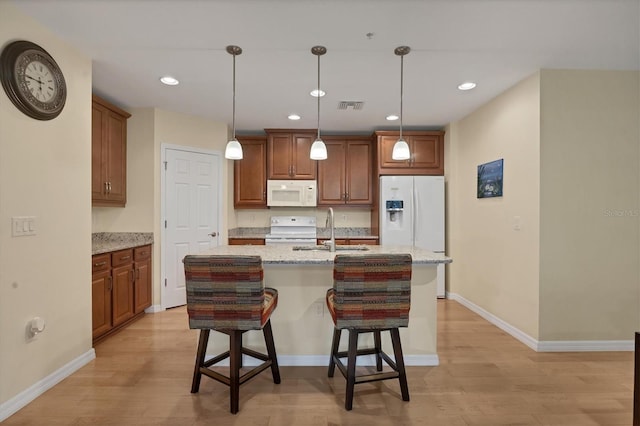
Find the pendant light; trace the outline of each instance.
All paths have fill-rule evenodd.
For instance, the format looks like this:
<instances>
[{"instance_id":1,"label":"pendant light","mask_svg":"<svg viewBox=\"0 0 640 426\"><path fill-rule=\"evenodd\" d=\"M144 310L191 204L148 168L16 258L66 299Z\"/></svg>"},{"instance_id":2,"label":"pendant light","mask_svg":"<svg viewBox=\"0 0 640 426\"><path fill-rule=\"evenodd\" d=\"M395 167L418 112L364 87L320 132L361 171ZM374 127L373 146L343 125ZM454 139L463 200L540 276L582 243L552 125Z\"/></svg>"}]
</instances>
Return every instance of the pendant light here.
<instances>
[{"instance_id":1,"label":"pendant light","mask_svg":"<svg viewBox=\"0 0 640 426\"><path fill-rule=\"evenodd\" d=\"M320 63L320 56L326 54L326 48L323 46L314 46L311 50L312 53L317 56L318 60L317 73L318 80L317 89L318 96L317 97L317 137L311 146L310 157L313 160L323 160L327 159L327 150L325 145L320 136Z\"/></svg>"},{"instance_id":2,"label":"pendant light","mask_svg":"<svg viewBox=\"0 0 640 426\"><path fill-rule=\"evenodd\" d=\"M235 160L243 159L242 147L236 138L235 131L235 100L236 74L235 70L236 56L241 54L243 50L239 47L234 45L230 45L226 47L226 51L233 56L233 99L232 122L232 139L227 143L225 151L225 158Z\"/></svg>"},{"instance_id":3,"label":"pendant light","mask_svg":"<svg viewBox=\"0 0 640 426\"><path fill-rule=\"evenodd\" d=\"M402 130L403 120L403 62L404 56L410 52L410 47L406 46L399 46L394 51L395 54L401 57L401 68L400 91L400 131L399 138L394 145L392 153L392 160L408 160L410 157L410 152L408 144L403 138Z\"/></svg>"}]
</instances>

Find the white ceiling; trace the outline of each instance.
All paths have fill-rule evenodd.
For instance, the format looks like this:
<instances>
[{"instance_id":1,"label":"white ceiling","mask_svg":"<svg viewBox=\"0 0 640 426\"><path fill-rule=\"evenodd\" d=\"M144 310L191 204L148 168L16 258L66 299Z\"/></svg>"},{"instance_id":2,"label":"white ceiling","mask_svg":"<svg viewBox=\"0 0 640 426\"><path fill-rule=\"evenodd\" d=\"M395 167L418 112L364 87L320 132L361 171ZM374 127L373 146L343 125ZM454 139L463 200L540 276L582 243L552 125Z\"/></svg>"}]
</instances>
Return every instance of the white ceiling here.
<instances>
[{"instance_id":1,"label":"white ceiling","mask_svg":"<svg viewBox=\"0 0 640 426\"><path fill-rule=\"evenodd\" d=\"M232 0L14 0L17 7L93 59L93 89L97 93L125 108L156 107L231 123L232 89L232 57L224 48L233 43L244 50L236 60L236 126L239 132L255 132L267 128L316 128L316 100L308 94L317 85L317 58L309 51L313 45L324 45L329 52L321 58L321 87L328 93L321 101L321 129L325 132L364 132L384 128L397 129L399 123L384 120L386 115L400 112L400 58L393 53L396 46L407 45L413 50L404 58L404 128L438 128L464 116L519 81L543 68L640 70L640 0ZM363 110L337 110L339 101L364 101ZM180 79L180 86L163 86L158 79L167 74ZM477 88L468 92L457 91L457 84L469 80L477 82ZM303 117L297 123L286 119L287 115L295 112Z\"/></svg>"}]
</instances>

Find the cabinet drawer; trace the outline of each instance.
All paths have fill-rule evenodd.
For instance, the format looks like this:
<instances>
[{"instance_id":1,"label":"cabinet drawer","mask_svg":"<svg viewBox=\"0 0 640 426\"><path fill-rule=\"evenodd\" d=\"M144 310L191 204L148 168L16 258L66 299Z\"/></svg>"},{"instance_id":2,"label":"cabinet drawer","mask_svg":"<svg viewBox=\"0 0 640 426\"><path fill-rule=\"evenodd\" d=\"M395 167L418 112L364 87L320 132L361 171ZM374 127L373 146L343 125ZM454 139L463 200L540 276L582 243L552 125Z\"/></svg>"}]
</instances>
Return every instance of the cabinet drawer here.
<instances>
[{"instance_id":1,"label":"cabinet drawer","mask_svg":"<svg viewBox=\"0 0 640 426\"><path fill-rule=\"evenodd\" d=\"M104 254L96 255L92 256L92 273L100 272L111 269L111 256L109 252Z\"/></svg>"},{"instance_id":2,"label":"cabinet drawer","mask_svg":"<svg viewBox=\"0 0 640 426\"><path fill-rule=\"evenodd\" d=\"M138 261L148 259L151 257L151 247L152 246L148 245L146 246L136 247L134 250L134 257L135 261Z\"/></svg>"},{"instance_id":3,"label":"cabinet drawer","mask_svg":"<svg viewBox=\"0 0 640 426\"><path fill-rule=\"evenodd\" d=\"M115 267L129 263L133 262L133 249L126 249L118 251L112 253L112 266Z\"/></svg>"}]
</instances>

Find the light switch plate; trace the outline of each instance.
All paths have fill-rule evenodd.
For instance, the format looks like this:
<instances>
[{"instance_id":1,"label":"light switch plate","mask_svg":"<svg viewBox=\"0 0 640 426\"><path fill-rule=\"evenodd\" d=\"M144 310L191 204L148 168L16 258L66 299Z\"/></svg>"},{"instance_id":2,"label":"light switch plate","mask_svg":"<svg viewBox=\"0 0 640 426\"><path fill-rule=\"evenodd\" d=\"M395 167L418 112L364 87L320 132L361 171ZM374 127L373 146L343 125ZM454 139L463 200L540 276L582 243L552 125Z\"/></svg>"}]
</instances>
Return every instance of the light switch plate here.
<instances>
[{"instance_id":1,"label":"light switch plate","mask_svg":"<svg viewBox=\"0 0 640 426\"><path fill-rule=\"evenodd\" d=\"M36 235L36 216L16 216L11 218L12 222L11 224L12 234L13 237L25 236Z\"/></svg>"}]
</instances>

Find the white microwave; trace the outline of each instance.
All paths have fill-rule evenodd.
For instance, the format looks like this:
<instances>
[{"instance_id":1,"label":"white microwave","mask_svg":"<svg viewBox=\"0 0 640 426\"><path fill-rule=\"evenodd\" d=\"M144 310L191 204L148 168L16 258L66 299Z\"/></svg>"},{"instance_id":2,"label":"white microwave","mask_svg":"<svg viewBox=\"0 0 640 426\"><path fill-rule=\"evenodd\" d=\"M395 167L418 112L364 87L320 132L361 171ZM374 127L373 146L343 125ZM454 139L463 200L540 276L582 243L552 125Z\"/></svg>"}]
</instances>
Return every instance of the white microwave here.
<instances>
[{"instance_id":1,"label":"white microwave","mask_svg":"<svg viewBox=\"0 0 640 426\"><path fill-rule=\"evenodd\" d=\"M317 184L315 180L267 180L267 206L274 206L301 207L316 207L317 197Z\"/></svg>"}]
</instances>

